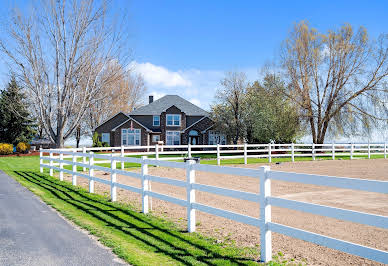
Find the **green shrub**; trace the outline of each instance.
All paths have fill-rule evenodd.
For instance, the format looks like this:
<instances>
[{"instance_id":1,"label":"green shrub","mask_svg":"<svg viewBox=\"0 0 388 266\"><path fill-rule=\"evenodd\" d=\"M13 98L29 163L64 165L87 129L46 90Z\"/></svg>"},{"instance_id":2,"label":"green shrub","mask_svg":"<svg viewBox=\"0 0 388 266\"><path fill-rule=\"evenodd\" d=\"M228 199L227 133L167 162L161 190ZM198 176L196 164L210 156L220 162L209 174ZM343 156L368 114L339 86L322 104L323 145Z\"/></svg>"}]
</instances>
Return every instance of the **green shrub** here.
<instances>
[{"instance_id":1,"label":"green shrub","mask_svg":"<svg viewBox=\"0 0 388 266\"><path fill-rule=\"evenodd\" d=\"M5 155L12 154L13 152L13 146L12 144L0 143L0 153L1 155Z\"/></svg>"},{"instance_id":2,"label":"green shrub","mask_svg":"<svg viewBox=\"0 0 388 266\"><path fill-rule=\"evenodd\" d=\"M16 147L16 151L20 153L24 153L28 151L28 147L26 143L22 142L19 142Z\"/></svg>"},{"instance_id":3,"label":"green shrub","mask_svg":"<svg viewBox=\"0 0 388 266\"><path fill-rule=\"evenodd\" d=\"M102 147L109 147L109 144L106 142L102 142Z\"/></svg>"},{"instance_id":4,"label":"green shrub","mask_svg":"<svg viewBox=\"0 0 388 266\"><path fill-rule=\"evenodd\" d=\"M99 139L99 135L96 131L93 135L92 139L93 141L93 147L101 147L102 145Z\"/></svg>"}]
</instances>

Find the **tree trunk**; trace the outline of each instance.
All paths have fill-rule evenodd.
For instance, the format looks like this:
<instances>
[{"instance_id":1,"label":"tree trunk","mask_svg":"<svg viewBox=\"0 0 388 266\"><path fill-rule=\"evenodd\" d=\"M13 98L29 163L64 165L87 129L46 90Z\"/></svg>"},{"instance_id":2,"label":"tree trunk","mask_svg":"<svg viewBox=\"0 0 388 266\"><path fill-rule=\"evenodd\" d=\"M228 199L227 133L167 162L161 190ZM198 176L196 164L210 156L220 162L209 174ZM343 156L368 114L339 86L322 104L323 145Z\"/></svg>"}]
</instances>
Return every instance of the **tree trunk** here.
<instances>
[{"instance_id":1,"label":"tree trunk","mask_svg":"<svg viewBox=\"0 0 388 266\"><path fill-rule=\"evenodd\" d=\"M60 131L57 135L56 138L55 147L58 148L63 148L64 146L63 132Z\"/></svg>"},{"instance_id":2,"label":"tree trunk","mask_svg":"<svg viewBox=\"0 0 388 266\"><path fill-rule=\"evenodd\" d=\"M76 148L79 148L79 145L81 137L81 128L82 127L78 126L75 133L76 137Z\"/></svg>"}]
</instances>

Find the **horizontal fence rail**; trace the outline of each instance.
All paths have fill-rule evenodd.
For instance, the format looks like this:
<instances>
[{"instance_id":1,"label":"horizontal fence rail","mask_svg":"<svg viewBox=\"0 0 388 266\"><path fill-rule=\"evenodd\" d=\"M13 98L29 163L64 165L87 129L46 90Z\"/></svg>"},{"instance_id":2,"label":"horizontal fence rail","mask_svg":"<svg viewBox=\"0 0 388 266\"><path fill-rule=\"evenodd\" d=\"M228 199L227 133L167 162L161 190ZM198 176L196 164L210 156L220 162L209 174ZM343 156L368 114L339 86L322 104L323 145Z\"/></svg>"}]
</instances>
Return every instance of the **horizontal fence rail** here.
<instances>
[{"instance_id":1,"label":"horizontal fence rail","mask_svg":"<svg viewBox=\"0 0 388 266\"><path fill-rule=\"evenodd\" d=\"M192 160L188 160L184 163L153 159L145 157L137 158L114 153L109 154L97 154L92 151L88 152L84 149L62 150L48 150L40 150L40 172L44 173L44 168L49 169L50 176L54 176L54 171L59 172L60 181L64 179L64 173L72 175L72 185L77 185L77 177L87 178L89 182L89 192L94 194L94 181L105 184L111 187L111 201L117 201L117 187L139 194L142 200L142 213L148 213L151 203L151 198L155 198L182 206L187 208L187 226L189 232L194 232L196 228L196 210L260 228L261 260L268 263L272 258L272 241L271 232L275 232L352 254L383 263L388 263L388 252L341 240L281 224L271 222L271 207L274 206L357 223L381 228L388 229L388 217L379 215L281 198L271 196L271 180L308 184L388 194L388 181L367 180L363 179L295 173L270 170L269 166L263 166L258 169L252 169L199 164ZM260 217L254 217L210 206L196 202L196 191L204 192L258 203L260 207ZM257 180L259 194L197 183L195 179L196 171L230 175L246 176ZM186 170L186 181L165 177L161 177L148 174L148 165L177 168ZM178 198L151 190L151 181L178 187L186 188L187 199ZM131 186L117 182L117 174L141 180L141 187ZM124 163L135 163L141 165L141 172L132 172L124 169ZM110 180L96 177L94 170L110 173ZM269 151L273 148L261 144L253 147L262 147L264 151ZM377 149L368 144L368 154ZM291 144L297 151L296 146L304 147L308 144ZM282 147L286 144L273 144L274 147ZM323 144L319 146L333 147L332 144ZM247 144L242 145L247 155ZM345 145L341 145L341 151L346 151ZM122 169L116 169L117 165L122 165ZM354 152L354 144L349 149ZM71 165L71 170L64 168ZM82 168L82 172L76 168Z\"/></svg>"},{"instance_id":2,"label":"horizontal fence rail","mask_svg":"<svg viewBox=\"0 0 388 266\"><path fill-rule=\"evenodd\" d=\"M203 154L214 154L219 166L222 160L229 159L244 159L244 163L247 164L249 158L267 158L269 163L274 158L289 158L293 161L299 157L312 157L313 161L319 158L331 157L333 161L337 157L348 156L353 159L359 156L366 156L370 159L372 155L380 155L387 159L388 148L386 143L352 143L312 144L294 143L284 144L271 143L267 144L252 144L220 145L166 145L138 146L103 147L60 149L63 153L63 159L71 158L73 152L80 152L83 154L90 154L87 152L93 152L108 153L115 157L136 156L151 156L158 160L182 160L185 158ZM99 157L99 163L110 163L110 159ZM84 164L88 159L89 155L80 155L83 159ZM58 153L52 155L59 158ZM123 167L124 162L121 162L121 166Z\"/></svg>"}]
</instances>

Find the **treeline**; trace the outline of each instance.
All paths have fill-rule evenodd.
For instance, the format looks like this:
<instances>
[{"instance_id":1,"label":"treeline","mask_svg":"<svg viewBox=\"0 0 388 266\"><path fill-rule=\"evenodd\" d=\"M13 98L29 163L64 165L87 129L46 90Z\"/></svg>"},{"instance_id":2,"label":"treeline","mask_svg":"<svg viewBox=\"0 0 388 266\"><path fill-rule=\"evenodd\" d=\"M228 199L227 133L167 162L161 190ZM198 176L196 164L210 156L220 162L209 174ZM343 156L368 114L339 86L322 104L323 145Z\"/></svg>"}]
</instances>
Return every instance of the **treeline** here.
<instances>
[{"instance_id":1,"label":"treeline","mask_svg":"<svg viewBox=\"0 0 388 266\"><path fill-rule=\"evenodd\" d=\"M294 141L303 134L298 110L294 104L284 95L285 83L278 76L271 74L267 74L262 81L254 81L252 84L248 83L245 74L241 72L230 72L221 82L222 88L218 90L216 97L218 102L213 105L211 110L212 118L215 121L217 130L226 135L235 144L239 142L258 143L267 143L271 142L282 143L289 143Z\"/></svg>"}]
</instances>

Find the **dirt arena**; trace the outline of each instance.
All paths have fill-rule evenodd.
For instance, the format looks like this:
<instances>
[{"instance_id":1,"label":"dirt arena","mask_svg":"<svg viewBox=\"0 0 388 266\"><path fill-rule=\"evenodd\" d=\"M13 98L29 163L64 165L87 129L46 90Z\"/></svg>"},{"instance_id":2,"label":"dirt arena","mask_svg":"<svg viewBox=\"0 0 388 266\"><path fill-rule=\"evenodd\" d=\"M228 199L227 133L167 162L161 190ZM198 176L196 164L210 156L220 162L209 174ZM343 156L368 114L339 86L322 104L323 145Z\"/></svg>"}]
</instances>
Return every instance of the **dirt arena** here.
<instances>
[{"instance_id":1,"label":"dirt arena","mask_svg":"<svg viewBox=\"0 0 388 266\"><path fill-rule=\"evenodd\" d=\"M287 182L272 181L272 195L284 198L388 216L388 194L374 193ZM388 230L378 228L301 212L272 207L272 221L332 237L388 251ZM351 160L292 162L283 163L279 165L269 163L271 169L294 172L388 181L388 160L380 159L371 160L363 159ZM285 258L313 265L378 265L378 263L300 240L273 233L273 253L280 251L285 254ZM211 215L197 211L197 231L215 238L221 241L229 241L239 245L254 247L259 245L260 233L258 228ZM259 192L259 179L201 172L196 172L196 182L204 184L257 193ZM252 216L259 217L259 204L197 191L196 202ZM174 221L184 229L186 228L186 209L180 206L152 198L152 211L157 215ZM160 167L149 167L149 174L181 180L185 180L185 170ZM186 189L152 182L152 191L158 192L186 200ZM141 200L140 195L118 188L118 200L132 203L140 208ZM124 184L140 187L140 180L118 175L117 181ZM105 194L110 192L110 187L96 182L95 189L97 193ZM250 164L248 165L235 165L237 167L257 168L264 164ZM96 171L95 176L106 179L110 179L109 175ZM87 180L78 177L78 184L87 187ZM71 176L66 176L66 180L71 180ZM132 171L140 172L140 168Z\"/></svg>"}]
</instances>

